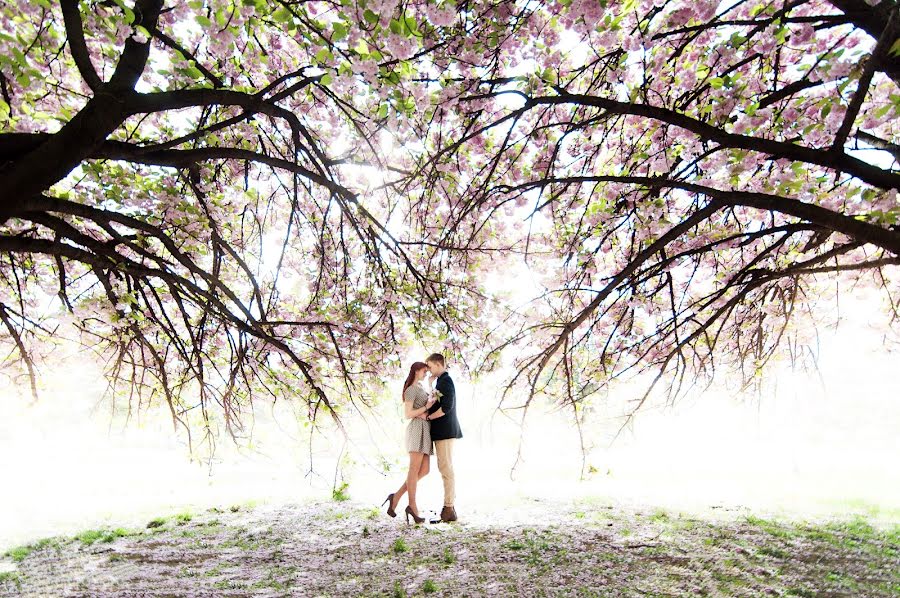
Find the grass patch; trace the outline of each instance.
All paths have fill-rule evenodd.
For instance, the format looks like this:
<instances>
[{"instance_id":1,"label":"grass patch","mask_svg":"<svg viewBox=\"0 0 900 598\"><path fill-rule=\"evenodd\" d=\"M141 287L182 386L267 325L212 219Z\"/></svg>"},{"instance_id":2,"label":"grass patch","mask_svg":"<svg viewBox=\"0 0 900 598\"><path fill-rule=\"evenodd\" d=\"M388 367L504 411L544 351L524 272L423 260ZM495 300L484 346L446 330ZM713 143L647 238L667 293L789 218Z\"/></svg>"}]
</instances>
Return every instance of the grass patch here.
<instances>
[{"instance_id":1,"label":"grass patch","mask_svg":"<svg viewBox=\"0 0 900 598\"><path fill-rule=\"evenodd\" d=\"M457 559L453 552L449 547L445 547L443 552L442 561L445 565L451 565L455 563Z\"/></svg>"},{"instance_id":2,"label":"grass patch","mask_svg":"<svg viewBox=\"0 0 900 598\"><path fill-rule=\"evenodd\" d=\"M531 530L525 530L522 538L514 538L501 545L508 550L521 551L525 553L525 560L530 566L548 565L551 560L555 562L560 556L564 556L567 551L559 549L550 542L551 538L547 532L536 533ZM553 558L549 558L552 552Z\"/></svg>"},{"instance_id":3,"label":"grass patch","mask_svg":"<svg viewBox=\"0 0 900 598\"><path fill-rule=\"evenodd\" d=\"M650 516L650 520L659 523L665 523L670 520L670 516L666 510L662 509L658 509Z\"/></svg>"},{"instance_id":4,"label":"grass patch","mask_svg":"<svg viewBox=\"0 0 900 598\"><path fill-rule=\"evenodd\" d=\"M751 515L746 517L745 518L746 523L752 526L757 527L770 534L771 535L782 538L791 538L795 533L787 527L775 521L759 518Z\"/></svg>"},{"instance_id":5,"label":"grass patch","mask_svg":"<svg viewBox=\"0 0 900 598\"><path fill-rule=\"evenodd\" d=\"M193 514L189 512L185 512L176 514L175 519L179 525L183 525L189 523L193 518Z\"/></svg>"},{"instance_id":6,"label":"grass patch","mask_svg":"<svg viewBox=\"0 0 900 598\"><path fill-rule=\"evenodd\" d=\"M158 528L164 526L167 520L165 517L158 517L153 519L149 522L146 527L150 529Z\"/></svg>"},{"instance_id":7,"label":"grass patch","mask_svg":"<svg viewBox=\"0 0 900 598\"><path fill-rule=\"evenodd\" d=\"M291 582L288 578L292 577L297 569L296 567L284 567L276 566L268 571L265 578L256 582L248 587L252 589L259 589L268 588L278 590L287 590L292 586Z\"/></svg>"},{"instance_id":8,"label":"grass patch","mask_svg":"<svg viewBox=\"0 0 900 598\"><path fill-rule=\"evenodd\" d=\"M399 581L395 581L393 588L392 598L407 598L407 595L405 591Z\"/></svg>"},{"instance_id":9,"label":"grass patch","mask_svg":"<svg viewBox=\"0 0 900 598\"><path fill-rule=\"evenodd\" d=\"M370 520L377 520L381 515L381 509L374 507L365 510L365 517Z\"/></svg>"},{"instance_id":10,"label":"grass patch","mask_svg":"<svg viewBox=\"0 0 900 598\"><path fill-rule=\"evenodd\" d=\"M89 546L98 542L109 543L119 538L128 536L129 532L123 528L118 528L114 529L97 529L84 531L74 537L84 545Z\"/></svg>"},{"instance_id":11,"label":"grass patch","mask_svg":"<svg viewBox=\"0 0 900 598\"><path fill-rule=\"evenodd\" d=\"M432 593L437 592L438 588L435 582L429 579L424 581L422 588L423 593Z\"/></svg>"},{"instance_id":12,"label":"grass patch","mask_svg":"<svg viewBox=\"0 0 900 598\"><path fill-rule=\"evenodd\" d=\"M828 582L845 588L855 590L859 588L859 584L855 579L837 571L831 571L824 577Z\"/></svg>"},{"instance_id":13,"label":"grass patch","mask_svg":"<svg viewBox=\"0 0 900 598\"><path fill-rule=\"evenodd\" d=\"M334 487L332 490L332 499L337 502L343 502L349 500L349 496L348 491L349 485L347 482L343 482L338 486Z\"/></svg>"},{"instance_id":14,"label":"grass patch","mask_svg":"<svg viewBox=\"0 0 900 598\"><path fill-rule=\"evenodd\" d=\"M15 584L16 588L21 590L21 586L23 577L19 572L13 571L9 571L5 572L0 572L0 584L6 584L11 583Z\"/></svg>"},{"instance_id":15,"label":"grass patch","mask_svg":"<svg viewBox=\"0 0 900 598\"><path fill-rule=\"evenodd\" d=\"M4 556L10 558L15 562L21 562L30 554L48 547L59 549L60 543L57 538L44 538L33 543L26 545L13 548L4 553Z\"/></svg>"},{"instance_id":16,"label":"grass patch","mask_svg":"<svg viewBox=\"0 0 900 598\"><path fill-rule=\"evenodd\" d=\"M743 586L746 582L741 576L720 571L713 571L711 574L713 579L725 590L727 590L735 586Z\"/></svg>"},{"instance_id":17,"label":"grass patch","mask_svg":"<svg viewBox=\"0 0 900 598\"><path fill-rule=\"evenodd\" d=\"M800 587L794 587L786 589L786 595L791 596L799 596L803 598L816 598L817 595L815 591L806 588Z\"/></svg>"},{"instance_id":18,"label":"grass patch","mask_svg":"<svg viewBox=\"0 0 900 598\"><path fill-rule=\"evenodd\" d=\"M408 552L409 548L404 539L402 538L397 538L394 542L392 546L392 553L398 554Z\"/></svg>"},{"instance_id":19,"label":"grass patch","mask_svg":"<svg viewBox=\"0 0 900 598\"><path fill-rule=\"evenodd\" d=\"M786 559L790 558L790 554L784 550L776 547L770 546L763 546L758 550L758 554L764 555L780 559Z\"/></svg>"}]
</instances>

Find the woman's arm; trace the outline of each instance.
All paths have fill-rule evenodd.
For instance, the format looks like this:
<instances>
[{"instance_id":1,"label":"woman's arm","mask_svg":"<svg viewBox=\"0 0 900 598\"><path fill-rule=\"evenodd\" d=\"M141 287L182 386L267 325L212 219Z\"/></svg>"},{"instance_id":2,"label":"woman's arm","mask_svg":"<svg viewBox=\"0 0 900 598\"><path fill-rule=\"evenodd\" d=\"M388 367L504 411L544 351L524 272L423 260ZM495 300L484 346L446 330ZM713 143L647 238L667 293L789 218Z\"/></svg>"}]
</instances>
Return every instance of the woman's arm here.
<instances>
[{"instance_id":1,"label":"woman's arm","mask_svg":"<svg viewBox=\"0 0 900 598\"><path fill-rule=\"evenodd\" d=\"M433 420L437 418L442 417L445 415L443 409L444 408L438 408L438 409L427 416L428 421L429 420Z\"/></svg>"},{"instance_id":2,"label":"woman's arm","mask_svg":"<svg viewBox=\"0 0 900 598\"><path fill-rule=\"evenodd\" d=\"M431 405L429 404L421 408L415 409L413 407L413 400L404 400L405 414L405 418L411 419L419 416L426 412L430 407Z\"/></svg>"},{"instance_id":3,"label":"woman's arm","mask_svg":"<svg viewBox=\"0 0 900 598\"><path fill-rule=\"evenodd\" d=\"M404 404L404 412L407 419L417 418L429 410L435 401L431 400L428 401L425 406L417 409L413 408L414 401L416 397L415 392L409 392L409 398L405 397Z\"/></svg>"}]
</instances>

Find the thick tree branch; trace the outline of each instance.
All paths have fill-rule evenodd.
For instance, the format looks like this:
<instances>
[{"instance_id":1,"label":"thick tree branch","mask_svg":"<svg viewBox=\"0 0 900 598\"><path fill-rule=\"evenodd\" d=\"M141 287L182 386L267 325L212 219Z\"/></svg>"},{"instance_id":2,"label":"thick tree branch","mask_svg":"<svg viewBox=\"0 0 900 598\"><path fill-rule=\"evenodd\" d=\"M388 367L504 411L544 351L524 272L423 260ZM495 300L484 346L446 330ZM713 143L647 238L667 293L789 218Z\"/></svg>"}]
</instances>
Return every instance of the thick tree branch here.
<instances>
[{"instance_id":1,"label":"thick tree branch","mask_svg":"<svg viewBox=\"0 0 900 598\"><path fill-rule=\"evenodd\" d=\"M134 87L144 69L149 52L149 43L140 44L129 36L111 80L58 132L24 156L0 171L0 224L16 209L18 203L44 191L63 178L87 157L91 155L126 118L126 97L134 91ZM163 0L137 0L134 11L141 24L148 28L155 26Z\"/></svg>"},{"instance_id":2,"label":"thick tree branch","mask_svg":"<svg viewBox=\"0 0 900 598\"><path fill-rule=\"evenodd\" d=\"M836 134L832 147L832 151L841 151L850 133L852 126L867 95L877 65L888 52L891 46L889 45L896 36L897 12L893 11L891 16L868 59L866 60L858 82L857 88L849 104L841 124Z\"/></svg>"},{"instance_id":3,"label":"thick tree branch","mask_svg":"<svg viewBox=\"0 0 900 598\"><path fill-rule=\"evenodd\" d=\"M610 182L632 184L654 188L676 188L714 198L722 205L744 206L773 211L796 217L834 231L845 234L857 240L876 245L900 257L900 230L889 229L812 204L805 203L795 199L771 194L733 190L722 190L698 184L659 177L616 176L587 176L583 177L569 177L549 178L513 186L501 186L496 188L500 191L519 190L542 187L555 184L572 184Z\"/></svg>"},{"instance_id":4,"label":"thick tree branch","mask_svg":"<svg viewBox=\"0 0 900 598\"><path fill-rule=\"evenodd\" d=\"M874 6L863 0L828 0L831 4L843 12L855 26L865 31L877 41L883 36L889 22L898 9L897 0L883 0ZM897 56L885 55L875 67L883 71L900 86L900 60ZM898 38L895 32L887 41L888 48L892 47Z\"/></svg>"},{"instance_id":5,"label":"thick tree branch","mask_svg":"<svg viewBox=\"0 0 900 598\"><path fill-rule=\"evenodd\" d=\"M103 83L92 64L85 40L79 6L80 0L61 0L60 5L64 20L68 44L75 63L82 78L91 90L96 93L100 91Z\"/></svg>"},{"instance_id":6,"label":"thick tree branch","mask_svg":"<svg viewBox=\"0 0 900 598\"><path fill-rule=\"evenodd\" d=\"M881 189L900 189L900 175L884 170L841 152L811 148L791 143L729 133L720 128L666 108L641 104L628 103L589 95L573 94L560 90L560 95L553 97L539 97L528 100L526 106L571 104L596 107L613 114L627 114L645 117L679 127L694 133L704 140L713 141L725 147L745 149L783 158L813 164L847 173Z\"/></svg>"}]
</instances>

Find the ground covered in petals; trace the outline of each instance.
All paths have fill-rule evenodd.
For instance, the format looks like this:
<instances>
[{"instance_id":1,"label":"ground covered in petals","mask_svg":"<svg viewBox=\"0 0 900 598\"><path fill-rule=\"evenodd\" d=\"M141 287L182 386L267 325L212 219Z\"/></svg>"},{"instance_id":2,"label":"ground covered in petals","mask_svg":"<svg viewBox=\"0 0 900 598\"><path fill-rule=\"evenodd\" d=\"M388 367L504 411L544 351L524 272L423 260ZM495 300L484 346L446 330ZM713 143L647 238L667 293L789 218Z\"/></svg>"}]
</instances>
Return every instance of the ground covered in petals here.
<instances>
[{"instance_id":1,"label":"ground covered in petals","mask_svg":"<svg viewBox=\"0 0 900 598\"><path fill-rule=\"evenodd\" d=\"M348 502L285 506L234 506L155 519L141 529L90 529L73 538L51 538L9 550L2 559L1 596L404 596L433 594L444 596L761 596L900 596L900 526L872 525L862 518L810 523L776 521L744 514L713 520L656 510L625 509L597 500L563 508L537 503L516 519L507 512L497 517L481 515L455 524L407 526L401 518L389 519L383 512Z\"/></svg>"}]
</instances>

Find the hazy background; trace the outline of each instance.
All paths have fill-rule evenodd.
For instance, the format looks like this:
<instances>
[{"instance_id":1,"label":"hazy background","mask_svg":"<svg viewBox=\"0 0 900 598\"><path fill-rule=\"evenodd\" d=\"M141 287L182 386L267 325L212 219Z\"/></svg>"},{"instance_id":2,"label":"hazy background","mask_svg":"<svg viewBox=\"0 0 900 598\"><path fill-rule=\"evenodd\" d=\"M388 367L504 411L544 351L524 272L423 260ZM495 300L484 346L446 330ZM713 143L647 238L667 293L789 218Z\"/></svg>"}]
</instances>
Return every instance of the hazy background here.
<instances>
[{"instance_id":1,"label":"hazy background","mask_svg":"<svg viewBox=\"0 0 900 598\"><path fill-rule=\"evenodd\" d=\"M483 380L476 386L455 370L461 423L465 436L457 445L458 512L467 520L527 522L540 515L534 500L603 502L693 512L753 512L795 517L818 517L859 512L882 522L900 521L900 407L896 345L882 330L884 319L873 298L842 299L842 324L836 329L820 327L820 373L793 372L786 364L768 371L768 390L760 397L735 397L725 383L668 408L652 404L611 446L609 441L619 426L622 406L640 392L638 387L619 386L608 403L598 404L585 428L593 447L586 460L597 472L580 482L581 455L569 414L537 408L528 417L522 450L523 461L510 478L521 434L517 424L495 413L495 381ZM102 397L104 385L94 365L70 358L57 372L45 373L41 400L33 406L25 388L0 386L0 549L54 534L70 534L103 525L144 525L152 516L248 502L330 500L335 480L348 482L351 501L375 507L403 480L405 461L400 399L351 425L349 442L336 432L311 437L286 403L258 405L252 450L238 450L223 436L213 463L189 463L184 436L175 434L165 409L133 416L128 426ZM435 468L423 482L419 504L424 510L441 507L441 481Z\"/></svg>"}]
</instances>

